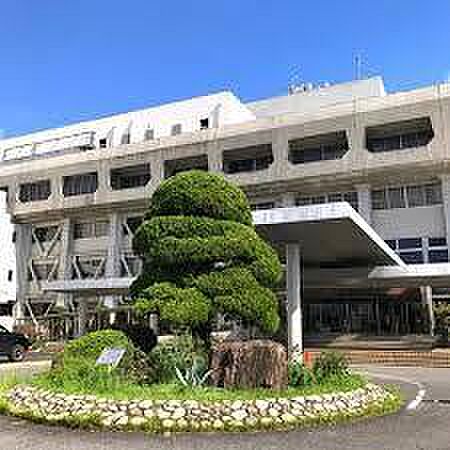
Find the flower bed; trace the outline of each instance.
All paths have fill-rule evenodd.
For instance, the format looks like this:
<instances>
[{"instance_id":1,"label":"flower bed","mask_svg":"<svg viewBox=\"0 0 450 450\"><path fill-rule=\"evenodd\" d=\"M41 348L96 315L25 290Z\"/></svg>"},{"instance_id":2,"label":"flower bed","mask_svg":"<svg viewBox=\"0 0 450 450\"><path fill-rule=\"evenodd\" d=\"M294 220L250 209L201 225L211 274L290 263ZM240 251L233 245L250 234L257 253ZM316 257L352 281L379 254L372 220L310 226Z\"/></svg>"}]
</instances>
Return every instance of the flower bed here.
<instances>
[{"instance_id":1,"label":"flower bed","mask_svg":"<svg viewBox=\"0 0 450 450\"><path fill-rule=\"evenodd\" d=\"M369 383L364 387L345 392L285 398L271 398L251 400L225 400L213 402L190 400L117 400L102 398L91 395L71 395L54 392L33 386L17 385L5 394L4 409L11 414L45 422L72 425L91 425L113 430L138 430L154 432L187 431L251 431L269 429L289 429L304 425L312 425L317 423L334 422L345 419L370 415L378 415L396 411L400 406L401 402L398 396L382 387Z\"/></svg>"}]
</instances>

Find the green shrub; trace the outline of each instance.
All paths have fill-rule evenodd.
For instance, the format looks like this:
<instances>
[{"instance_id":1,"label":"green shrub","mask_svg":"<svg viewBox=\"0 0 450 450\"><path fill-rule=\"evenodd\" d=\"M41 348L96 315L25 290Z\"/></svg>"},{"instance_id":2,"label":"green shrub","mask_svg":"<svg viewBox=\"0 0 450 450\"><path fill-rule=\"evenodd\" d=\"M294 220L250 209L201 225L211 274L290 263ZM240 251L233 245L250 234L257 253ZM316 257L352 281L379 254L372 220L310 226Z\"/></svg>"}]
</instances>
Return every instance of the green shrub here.
<instances>
[{"instance_id":1,"label":"green shrub","mask_svg":"<svg viewBox=\"0 0 450 450\"><path fill-rule=\"evenodd\" d=\"M276 252L257 234L252 222L251 209L243 191L227 181L223 176L199 171L192 171L179 174L163 182L154 193L146 221L139 227L133 239L133 251L143 259L143 272L132 287L131 294L137 311L143 315L157 313L163 321L175 326L177 330L187 329L209 343L212 324L218 313L243 321L246 325L259 327L263 332L274 333L279 326L278 300L272 290L281 278L282 268Z\"/></svg>"},{"instance_id":2,"label":"green shrub","mask_svg":"<svg viewBox=\"0 0 450 450\"><path fill-rule=\"evenodd\" d=\"M166 180L161 184L153 195L149 212L149 217L164 216L197 216L228 220L248 225L252 225L252 217L247 198L241 189L225 180L223 176L196 170L180 173Z\"/></svg>"},{"instance_id":3,"label":"green shrub","mask_svg":"<svg viewBox=\"0 0 450 450\"><path fill-rule=\"evenodd\" d=\"M318 382L322 381L332 377L336 377L345 376L349 374L349 370L348 363L344 355L338 352L328 351L320 354L318 358L314 361L312 370L316 379Z\"/></svg>"},{"instance_id":4,"label":"green shrub","mask_svg":"<svg viewBox=\"0 0 450 450\"><path fill-rule=\"evenodd\" d=\"M301 360L290 361L288 368L289 382L289 386L294 387L304 387L313 385L318 383L312 370L305 365Z\"/></svg>"},{"instance_id":5,"label":"green shrub","mask_svg":"<svg viewBox=\"0 0 450 450\"><path fill-rule=\"evenodd\" d=\"M198 364L200 359L204 360L204 365L207 366L207 358L205 350L189 335L181 335L157 345L150 354L151 363L154 370L153 374L154 376L153 381L160 383L169 383L177 381L176 368L183 372L191 368L194 364Z\"/></svg>"},{"instance_id":6,"label":"green shrub","mask_svg":"<svg viewBox=\"0 0 450 450\"><path fill-rule=\"evenodd\" d=\"M95 364L95 362L105 348L125 348L125 353L116 370L115 371L118 375L123 376L138 382L146 382L153 378L153 366L147 355L138 349L122 331L114 330L102 330L95 332L89 333L67 344L60 360L55 366L56 370L60 369L65 370L65 366L70 367L76 365L75 361L80 360L80 364L87 370L87 367L91 367L93 376L97 375L99 369Z\"/></svg>"}]
</instances>

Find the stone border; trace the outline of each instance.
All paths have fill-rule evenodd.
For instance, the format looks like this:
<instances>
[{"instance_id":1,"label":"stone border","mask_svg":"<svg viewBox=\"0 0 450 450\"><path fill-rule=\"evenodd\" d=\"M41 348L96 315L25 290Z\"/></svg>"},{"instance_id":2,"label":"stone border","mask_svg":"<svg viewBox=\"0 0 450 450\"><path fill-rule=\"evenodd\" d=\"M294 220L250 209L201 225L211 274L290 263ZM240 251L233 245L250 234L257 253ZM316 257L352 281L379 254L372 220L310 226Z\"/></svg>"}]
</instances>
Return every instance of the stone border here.
<instances>
[{"instance_id":1,"label":"stone border","mask_svg":"<svg viewBox=\"0 0 450 450\"><path fill-rule=\"evenodd\" d=\"M75 426L90 425L112 430L137 430L153 432L206 431L252 431L270 429L286 429L308 424L335 422L341 419L370 415L378 415L395 411L399 407L401 402L398 396L379 386L369 383L365 387L348 392L289 398L269 398L262 400L227 400L209 403L190 400L145 400L137 401L113 400L87 395L70 395L52 392L26 385L16 386L6 394L7 410L10 414L49 423L57 423Z\"/></svg>"}]
</instances>

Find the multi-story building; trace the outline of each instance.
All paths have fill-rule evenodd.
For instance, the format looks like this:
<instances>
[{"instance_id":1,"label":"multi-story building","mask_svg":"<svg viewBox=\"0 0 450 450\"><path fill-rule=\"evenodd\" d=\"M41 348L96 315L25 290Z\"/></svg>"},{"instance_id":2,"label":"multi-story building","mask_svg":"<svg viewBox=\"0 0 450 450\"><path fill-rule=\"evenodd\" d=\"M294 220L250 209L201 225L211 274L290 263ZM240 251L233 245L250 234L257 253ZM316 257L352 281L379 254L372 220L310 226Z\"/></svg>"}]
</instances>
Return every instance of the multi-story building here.
<instances>
[{"instance_id":1,"label":"multi-story building","mask_svg":"<svg viewBox=\"0 0 450 450\"><path fill-rule=\"evenodd\" d=\"M14 237L14 226L11 221L11 218L7 211L6 192L0 192L0 240L2 248L0 262L0 324L10 329L12 326L13 310L16 298L16 267Z\"/></svg>"},{"instance_id":2,"label":"multi-story building","mask_svg":"<svg viewBox=\"0 0 450 450\"><path fill-rule=\"evenodd\" d=\"M381 78L313 88L307 86L291 90L289 95L244 104L230 92L225 92L0 141L0 187L8 193L8 210L15 224L18 286L18 316L38 320L51 312L54 305L64 306L75 313L85 305L70 288L72 281L100 279L135 276L141 267L131 248L131 239L145 212L150 196L162 180L180 171L194 168L223 173L245 190L255 209L347 201L406 262L448 262L448 243L450 239L450 84L441 84L406 92L386 93ZM420 292L398 289L372 291L320 290L305 294L305 321L307 331L335 332L420 333L421 296L429 297L432 289L424 288ZM111 305L118 301L115 297L99 297L92 282L92 306L98 301ZM53 280L66 281L66 293L56 293L47 289ZM435 300L446 298L447 290L434 290Z\"/></svg>"}]
</instances>

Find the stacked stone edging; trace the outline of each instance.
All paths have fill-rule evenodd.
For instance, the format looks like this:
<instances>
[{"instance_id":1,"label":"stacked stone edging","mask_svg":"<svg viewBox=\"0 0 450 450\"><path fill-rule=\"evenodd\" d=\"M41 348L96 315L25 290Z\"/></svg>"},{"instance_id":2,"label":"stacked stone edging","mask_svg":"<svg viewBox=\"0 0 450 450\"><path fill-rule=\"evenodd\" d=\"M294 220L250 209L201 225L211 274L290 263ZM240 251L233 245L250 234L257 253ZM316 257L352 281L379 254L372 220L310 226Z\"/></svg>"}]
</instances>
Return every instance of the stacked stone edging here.
<instances>
[{"instance_id":1,"label":"stacked stone edging","mask_svg":"<svg viewBox=\"0 0 450 450\"><path fill-rule=\"evenodd\" d=\"M374 384L368 384L364 387L348 392L289 398L271 398L256 400L227 400L209 403L189 400L114 400L88 395L70 395L52 392L30 386L17 386L8 393L7 398L10 404L10 412L15 415L32 417L51 422L64 422L68 423L88 417L95 417L97 424L105 428L118 430L131 429L139 429L151 431L173 431L250 430L292 427L299 424L325 420L345 416L349 417L362 415L373 406L380 408L386 400L396 398L393 394Z\"/></svg>"}]
</instances>

